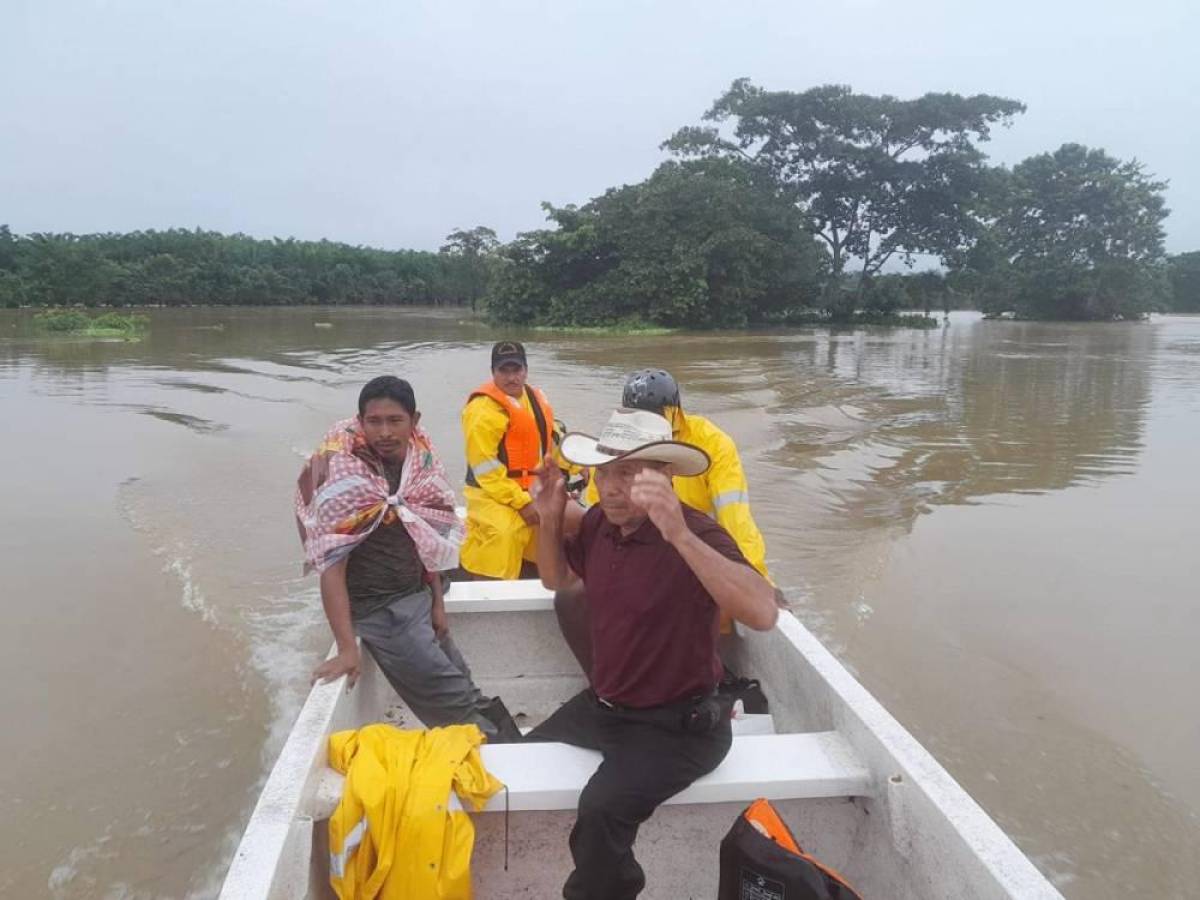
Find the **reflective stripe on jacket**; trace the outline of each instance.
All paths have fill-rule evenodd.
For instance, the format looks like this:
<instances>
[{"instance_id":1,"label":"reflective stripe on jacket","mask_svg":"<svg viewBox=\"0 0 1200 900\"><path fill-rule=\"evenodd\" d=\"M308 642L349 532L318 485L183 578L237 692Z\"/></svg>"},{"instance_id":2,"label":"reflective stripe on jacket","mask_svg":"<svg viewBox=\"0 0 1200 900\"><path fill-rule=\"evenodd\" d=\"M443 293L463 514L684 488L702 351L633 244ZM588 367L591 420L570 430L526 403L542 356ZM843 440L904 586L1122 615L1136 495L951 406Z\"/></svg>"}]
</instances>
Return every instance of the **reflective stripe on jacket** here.
<instances>
[{"instance_id":1,"label":"reflective stripe on jacket","mask_svg":"<svg viewBox=\"0 0 1200 900\"><path fill-rule=\"evenodd\" d=\"M482 488L494 494L485 481L498 482L500 478L515 481L523 494L535 479L531 472L541 464L542 457L553 447L554 415L548 400L540 389L527 385L523 396L519 400L506 394L489 380L472 392L463 411L463 425L466 442L468 471L466 481L469 486ZM496 500L519 508L527 503L527 499L515 504L497 495ZM510 500L515 499L510 492L501 491Z\"/></svg>"},{"instance_id":2,"label":"reflective stripe on jacket","mask_svg":"<svg viewBox=\"0 0 1200 900\"><path fill-rule=\"evenodd\" d=\"M449 811L448 802L452 788L465 806L478 810L503 785L484 768L478 748L484 737L475 725L458 725L424 731L404 730L381 724L332 734L329 741L330 766L346 776L342 799L329 821L330 883L341 900L353 898L471 900L470 862L475 830L466 811Z\"/></svg>"}]
</instances>

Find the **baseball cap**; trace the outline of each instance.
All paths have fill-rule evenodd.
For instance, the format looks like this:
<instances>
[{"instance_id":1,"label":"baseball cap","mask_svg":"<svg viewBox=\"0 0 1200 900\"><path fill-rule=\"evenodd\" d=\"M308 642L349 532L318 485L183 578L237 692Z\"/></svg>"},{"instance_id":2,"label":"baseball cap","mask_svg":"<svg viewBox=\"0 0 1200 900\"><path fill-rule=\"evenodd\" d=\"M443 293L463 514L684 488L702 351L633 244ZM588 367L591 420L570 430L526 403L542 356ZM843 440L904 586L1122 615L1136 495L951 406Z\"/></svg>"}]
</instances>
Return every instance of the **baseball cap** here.
<instances>
[{"instance_id":1,"label":"baseball cap","mask_svg":"<svg viewBox=\"0 0 1200 900\"><path fill-rule=\"evenodd\" d=\"M491 353L491 368L494 370L507 363L515 362L523 366L527 366L525 349L521 343L513 341L501 341L494 344Z\"/></svg>"}]
</instances>

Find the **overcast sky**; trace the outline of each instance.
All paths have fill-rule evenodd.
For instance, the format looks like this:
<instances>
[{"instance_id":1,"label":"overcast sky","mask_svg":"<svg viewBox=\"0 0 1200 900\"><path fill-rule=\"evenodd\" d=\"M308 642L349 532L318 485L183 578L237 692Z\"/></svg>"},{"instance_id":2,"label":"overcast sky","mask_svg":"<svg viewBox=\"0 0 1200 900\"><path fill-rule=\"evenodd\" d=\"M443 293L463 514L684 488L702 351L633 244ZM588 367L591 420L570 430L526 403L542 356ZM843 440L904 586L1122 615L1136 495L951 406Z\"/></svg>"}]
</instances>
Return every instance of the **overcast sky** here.
<instances>
[{"instance_id":1,"label":"overcast sky","mask_svg":"<svg viewBox=\"0 0 1200 900\"><path fill-rule=\"evenodd\" d=\"M772 90L799 90L830 82L909 98L928 91L985 92L1023 100L1029 111L985 147L995 161L1009 163L1073 140L1139 160L1169 182L1168 250L1200 250L1200 0L1018 0L984 3L973 0L837 0L829 3L771 2L413 2L409 0L0 0L0 219L17 231L120 231L177 226L435 250L452 228L489 224L505 239L543 223L539 202L583 202L610 186L642 180L665 156L657 147L676 127L697 122L712 100L740 75Z\"/></svg>"}]
</instances>

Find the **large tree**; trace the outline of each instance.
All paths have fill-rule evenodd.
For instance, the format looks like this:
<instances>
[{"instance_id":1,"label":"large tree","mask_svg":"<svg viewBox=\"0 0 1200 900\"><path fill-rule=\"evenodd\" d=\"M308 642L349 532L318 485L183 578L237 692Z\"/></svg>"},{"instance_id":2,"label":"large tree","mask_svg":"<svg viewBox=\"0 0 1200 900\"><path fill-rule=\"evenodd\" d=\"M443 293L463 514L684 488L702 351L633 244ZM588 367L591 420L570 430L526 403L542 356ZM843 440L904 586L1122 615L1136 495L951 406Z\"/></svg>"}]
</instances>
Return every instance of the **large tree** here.
<instances>
[{"instance_id":1,"label":"large tree","mask_svg":"<svg viewBox=\"0 0 1200 900\"><path fill-rule=\"evenodd\" d=\"M1169 215L1162 195L1167 183L1153 179L1138 161L1121 161L1100 150L1067 143L1055 151L1028 158L1011 169L1006 194L988 241L994 249L985 309L992 312L1011 311L1022 317L1066 319L1137 319L1161 304L1167 295L1163 263L1163 220Z\"/></svg>"},{"instance_id":2,"label":"large tree","mask_svg":"<svg viewBox=\"0 0 1200 900\"><path fill-rule=\"evenodd\" d=\"M715 125L680 129L663 146L682 156L716 156L743 160L768 177L802 214L805 231L823 241L830 258L829 305L844 312L856 299L840 296L851 261L857 261L859 300L873 275L895 257L910 263L915 253L947 255L972 239L978 226L972 210L988 183L984 157L975 144L988 140L992 126L1006 124L1026 107L1018 101L986 95L931 93L913 100L856 94L847 86L827 85L802 92L768 91L739 78L703 116Z\"/></svg>"},{"instance_id":3,"label":"large tree","mask_svg":"<svg viewBox=\"0 0 1200 900\"><path fill-rule=\"evenodd\" d=\"M759 183L750 167L727 159L665 163L643 183L612 189L581 207L545 207L556 228L523 234L505 249L506 266L488 303L491 314L500 320L567 325L595 325L635 321L658 325L703 327L732 326L779 317L789 309L810 305L816 298L823 263L818 248L800 230L801 224L793 205L778 198L771 185Z\"/></svg>"},{"instance_id":4,"label":"large tree","mask_svg":"<svg viewBox=\"0 0 1200 900\"><path fill-rule=\"evenodd\" d=\"M440 248L440 253L458 260L457 271L461 294L469 301L472 311L476 311L478 302L485 293L494 270L495 255L501 244L494 230L485 226L477 226L471 229L456 229L447 236L445 244Z\"/></svg>"}]
</instances>

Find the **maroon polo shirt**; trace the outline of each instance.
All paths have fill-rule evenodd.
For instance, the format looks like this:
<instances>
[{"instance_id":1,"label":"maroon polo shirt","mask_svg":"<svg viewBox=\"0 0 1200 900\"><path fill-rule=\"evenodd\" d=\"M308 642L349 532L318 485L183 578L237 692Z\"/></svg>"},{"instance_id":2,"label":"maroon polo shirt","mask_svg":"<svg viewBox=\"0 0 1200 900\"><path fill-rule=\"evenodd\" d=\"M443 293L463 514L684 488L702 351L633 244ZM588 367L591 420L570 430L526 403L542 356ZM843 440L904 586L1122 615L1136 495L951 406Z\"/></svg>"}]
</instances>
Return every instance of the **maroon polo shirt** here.
<instances>
[{"instance_id":1,"label":"maroon polo shirt","mask_svg":"<svg viewBox=\"0 0 1200 900\"><path fill-rule=\"evenodd\" d=\"M679 553L665 539L649 518L628 537L607 520L598 504L586 512L578 535L564 544L568 563L585 583L593 650L592 686L597 696L612 703L639 708L654 706L713 691L723 670L717 652L719 614L717 605ZM684 520L692 532L727 558L749 566L732 537L716 521L688 506L683 505Z\"/></svg>"}]
</instances>

